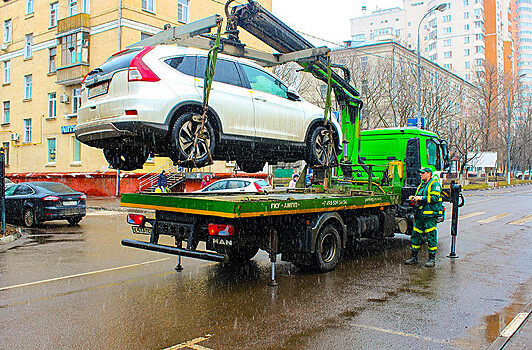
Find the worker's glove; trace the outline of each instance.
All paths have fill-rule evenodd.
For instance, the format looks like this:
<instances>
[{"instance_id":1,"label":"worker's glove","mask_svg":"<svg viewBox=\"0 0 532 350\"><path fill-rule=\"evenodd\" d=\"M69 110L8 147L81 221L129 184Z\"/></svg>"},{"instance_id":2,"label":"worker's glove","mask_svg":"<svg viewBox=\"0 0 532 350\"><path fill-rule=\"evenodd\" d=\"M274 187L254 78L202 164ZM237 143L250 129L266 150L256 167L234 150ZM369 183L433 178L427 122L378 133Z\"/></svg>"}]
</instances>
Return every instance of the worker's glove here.
<instances>
[{"instance_id":1,"label":"worker's glove","mask_svg":"<svg viewBox=\"0 0 532 350\"><path fill-rule=\"evenodd\" d=\"M413 201L418 202L422 201L422 196L414 196Z\"/></svg>"}]
</instances>

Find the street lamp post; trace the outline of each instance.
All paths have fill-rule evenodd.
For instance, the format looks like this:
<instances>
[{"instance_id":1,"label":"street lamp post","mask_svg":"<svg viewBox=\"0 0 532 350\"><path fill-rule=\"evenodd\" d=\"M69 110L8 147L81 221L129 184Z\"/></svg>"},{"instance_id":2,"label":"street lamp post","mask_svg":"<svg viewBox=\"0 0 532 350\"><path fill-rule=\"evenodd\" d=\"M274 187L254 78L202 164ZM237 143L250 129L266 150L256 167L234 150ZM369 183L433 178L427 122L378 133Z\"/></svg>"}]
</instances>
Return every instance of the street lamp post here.
<instances>
[{"instance_id":1,"label":"street lamp post","mask_svg":"<svg viewBox=\"0 0 532 350\"><path fill-rule=\"evenodd\" d=\"M510 171L511 163L510 158L510 154L511 146L510 148L511 135L510 131L511 127L511 114L513 107L513 100L514 100L513 96L514 90L513 82L509 82L509 92L507 106L508 115L507 134L507 184L510 185L511 180ZM519 78L521 78L527 75L524 73L520 75L517 78L516 83ZM510 101L512 101L512 106L510 105Z\"/></svg>"},{"instance_id":2,"label":"street lamp post","mask_svg":"<svg viewBox=\"0 0 532 350\"><path fill-rule=\"evenodd\" d=\"M445 10L447 6L446 2L442 4L432 7L421 19L418 25L417 36L417 121L417 127L421 129L421 78L420 73L421 75L420 64L420 29L422 21L430 14L436 10L441 12Z\"/></svg>"}]
</instances>

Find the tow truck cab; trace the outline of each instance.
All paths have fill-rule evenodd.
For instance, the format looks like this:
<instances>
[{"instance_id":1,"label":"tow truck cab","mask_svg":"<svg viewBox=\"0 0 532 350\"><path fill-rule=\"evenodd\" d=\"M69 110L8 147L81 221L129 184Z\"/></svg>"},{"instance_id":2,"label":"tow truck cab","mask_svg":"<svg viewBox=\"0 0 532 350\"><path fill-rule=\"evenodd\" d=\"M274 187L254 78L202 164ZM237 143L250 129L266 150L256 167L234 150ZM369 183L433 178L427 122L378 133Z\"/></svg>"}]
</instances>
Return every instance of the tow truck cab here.
<instances>
[{"instance_id":1,"label":"tow truck cab","mask_svg":"<svg viewBox=\"0 0 532 350\"><path fill-rule=\"evenodd\" d=\"M382 173L388 169L388 163L395 161L399 161L403 164L399 166L399 174L403 187L403 198L411 194L419 184L421 180L418 170L421 167L430 167L433 171L434 176L441 177L441 173L450 170L450 165L447 141L440 139L436 133L412 127L401 127L397 128L387 128L361 131L361 137L360 160L365 163L374 165L374 175L379 178L382 178Z\"/></svg>"}]
</instances>

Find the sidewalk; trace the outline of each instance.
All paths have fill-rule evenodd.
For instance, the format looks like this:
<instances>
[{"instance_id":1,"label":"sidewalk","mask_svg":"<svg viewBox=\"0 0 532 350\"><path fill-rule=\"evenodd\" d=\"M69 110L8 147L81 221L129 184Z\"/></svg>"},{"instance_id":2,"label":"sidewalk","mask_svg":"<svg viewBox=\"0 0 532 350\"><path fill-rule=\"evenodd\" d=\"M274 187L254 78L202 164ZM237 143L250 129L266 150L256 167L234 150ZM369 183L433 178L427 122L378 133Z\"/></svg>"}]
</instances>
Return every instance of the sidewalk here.
<instances>
[{"instance_id":1,"label":"sidewalk","mask_svg":"<svg viewBox=\"0 0 532 350\"><path fill-rule=\"evenodd\" d=\"M154 210L134 208L122 207L120 205L120 198L114 197L87 197L86 202L87 210L98 210L119 211L123 212L146 213L153 213Z\"/></svg>"}]
</instances>

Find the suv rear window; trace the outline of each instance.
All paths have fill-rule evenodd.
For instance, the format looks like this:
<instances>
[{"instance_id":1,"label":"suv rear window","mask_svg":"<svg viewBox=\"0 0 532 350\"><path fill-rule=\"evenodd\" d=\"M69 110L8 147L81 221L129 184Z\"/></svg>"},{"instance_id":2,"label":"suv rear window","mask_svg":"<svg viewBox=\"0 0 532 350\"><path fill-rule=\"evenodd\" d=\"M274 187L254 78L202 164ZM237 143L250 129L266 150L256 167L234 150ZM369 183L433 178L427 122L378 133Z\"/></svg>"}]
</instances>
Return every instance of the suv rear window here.
<instances>
[{"instance_id":1,"label":"suv rear window","mask_svg":"<svg viewBox=\"0 0 532 350\"><path fill-rule=\"evenodd\" d=\"M73 189L61 183L42 183L37 186L39 186L50 191L57 193L71 193L75 192Z\"/></svg>"},{"instance_id":2,"label":"suv rear window","mask_svg":"<svg viewBox=\"0 0 532 350\"><path fill-rule=\"evenodd\" d=\"M182 57L177 57L166 59L164 62L173 68L182 73L187 75L194 76L195 69L196 65L196 56L180 56Z\"/></svg>"},{"instance_id":3,"label":"suv rear window","mask_svg":"<svg viewBox=\"0 0 532 350\"><path fill-rule=\"evenodd\" d=\"M128 68L130 64L132 59L140 52L142 48L136 48L130 49L118 54L116 54L110 57L99 67L104 74L118 70Z\"/></svg>"}]
</instances>

